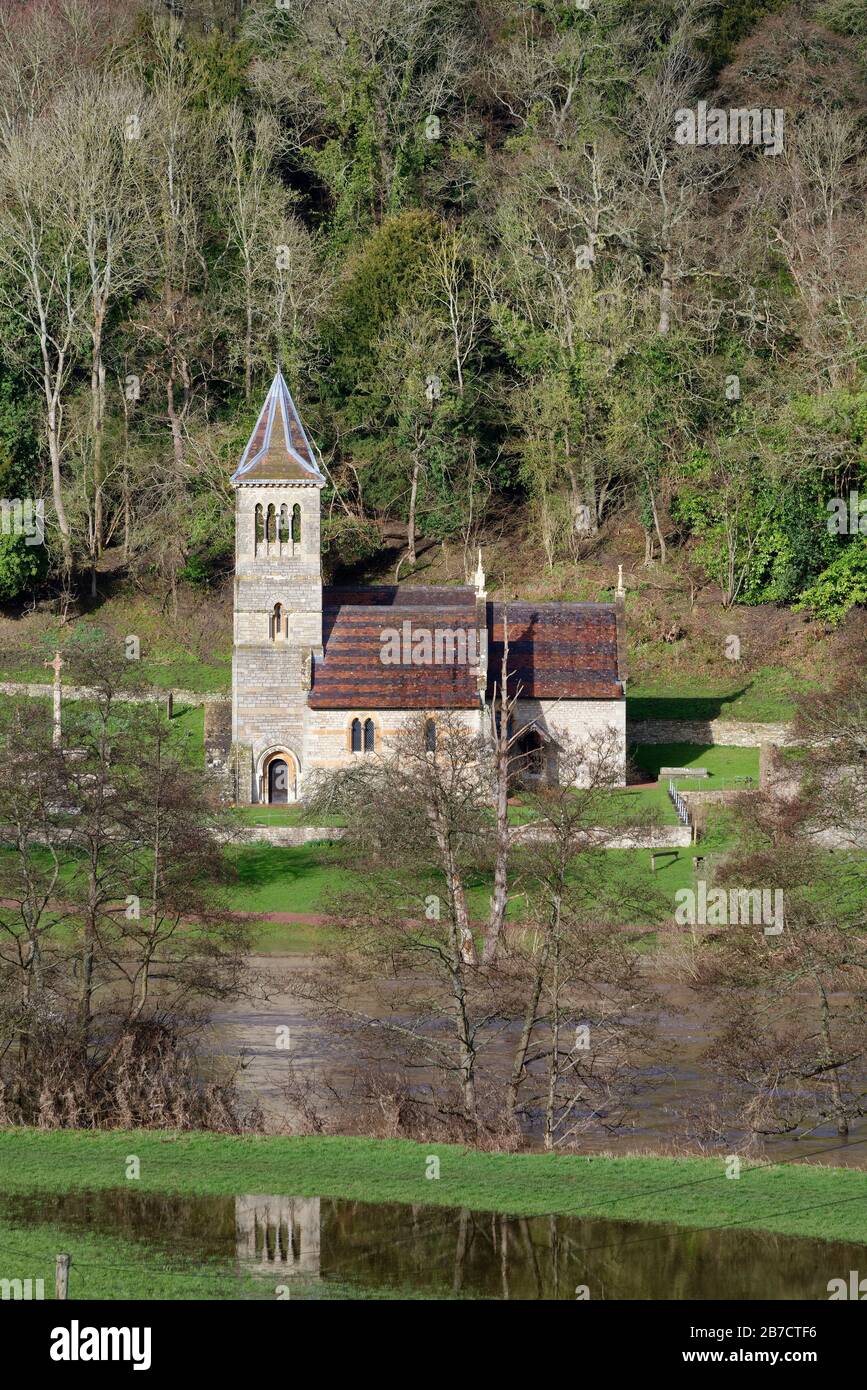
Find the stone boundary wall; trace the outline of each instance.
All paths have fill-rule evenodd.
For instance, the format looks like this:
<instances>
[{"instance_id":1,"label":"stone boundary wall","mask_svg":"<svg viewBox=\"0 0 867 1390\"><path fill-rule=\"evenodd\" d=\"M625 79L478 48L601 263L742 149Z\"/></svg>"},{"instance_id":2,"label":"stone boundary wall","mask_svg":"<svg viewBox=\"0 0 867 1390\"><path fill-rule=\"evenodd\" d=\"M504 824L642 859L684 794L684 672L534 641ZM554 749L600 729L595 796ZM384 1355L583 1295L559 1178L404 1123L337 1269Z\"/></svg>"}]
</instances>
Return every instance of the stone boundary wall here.
<instances>
[{"instance_id":1,"label":"stone boundary wall","mask_svg":"<svg viewBox=\"0 0 867 1390\"><path fill-rule=\"evenodd\" d=\"M171 694L176 703L188 706L199 706L211 703L231 704L231 695L196 692L171 687L164 689L152 688L145 693L117 691L113 696L117 701L140 704L162 702ZM0 682L0 695L22 695L32 698L52 698L54 688L52 683ZM98 698L99 691L92 687L62 685L62 696L64 700L89 700Z\"/></svg>"},{"instance_id":2,"label":"stone boundary wall","mask_svg":"<svg viewBox=\"0 0 867 1390\"><path fill-rule=\"evenodd\" d=\"M263 842L282 847L297 847L314 841L343 839L347 831L341 827L287 826L272 825L254 826L247 825L241 828L239 837L242 843ZM608 849L661 849L686 847L692 845L692 834L690 826L663 826L640 836L618 835L614 833L606 840L600 842L600 847ZM513 827L511 832L513 839L527 841L538 837L540 833L534 826Z\"/></svg>"},{"instance_id":3,"label":"stone boundary wall","mask_svg":"<svg viewBox=\"0 0 867 1390\"><path fill-rule=\"evenodd\" d=\"M298 847L316 841L343 839L347 831L341 827L287 826L272 825L252 826L241 827L239 839L243 843L267 843L280 847ZM225 837L234 841L235 836Z\"/></svg>"},{"instance_id":4,"label":"stone boundary wall","mask_svg":"<svg viewBox=\"0 0 867 1390\"><path fill-rule=\"evenodd\" d=\"M681 743L746 747L759 747L764 744L786 745L789 741L789 725L784 723L767 723L717 719L709 721L689 720L665 720L627 721L627 744L658 744Z\"/></svg>"},{"instance_id":5,"label":"stone boundary wall","mask_svg":"<svg viewBox=\"0 0 867 1390\"><path fill-rule=\"evenodd\" d=\"M660 827L644 836L614 835L604 842L604 849L660 849L679 848L691 846L693 842L693 834L691 826L680 825Z\"/></svg>"},{"instance_id":6,"label":"stone boundary wall","mask_svg":"<svg viewBox=\"0 0 867 1390\"><path fill-rule=\"evenodd\" d=\"M680 791L681 796L689 809L699 809L708 803L715 802L731 802L742 796L755 794L756 788L754 784L752 787L745 787L741 789L710 790L706 791L696 790Z\"/></svg>"}]
</instances>

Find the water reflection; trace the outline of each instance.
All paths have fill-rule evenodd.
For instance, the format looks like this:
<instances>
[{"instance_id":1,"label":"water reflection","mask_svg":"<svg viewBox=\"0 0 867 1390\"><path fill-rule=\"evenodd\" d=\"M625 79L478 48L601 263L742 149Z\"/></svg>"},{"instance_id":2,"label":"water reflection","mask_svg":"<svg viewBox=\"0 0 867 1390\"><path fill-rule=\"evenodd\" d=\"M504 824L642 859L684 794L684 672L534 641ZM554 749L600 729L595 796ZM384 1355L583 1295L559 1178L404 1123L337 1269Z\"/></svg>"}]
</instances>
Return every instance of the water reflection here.
<instances>
[{"instance_id":1,"label":"water reflection","mask_svg":"<svg viewBox=\"0 0 867 1390\"><path fill-rule=\"evenodd\" d=\"M308 1198L257 1195L235 1197L235 1233L236 1257L241 1263L257 1273L319 1277L320 1271L321 1215L319 1198Z\"/></svg>"},{"instance_id":2,"label":"water reflection","mask_svg":"<svg viewBox=\"0 0 867 1390\"><path fill-rule=\"evenodd\" d=\"M367 1203L325 1198L257 1194L234 1197L180 1197L124 1190L0 1196L0 1218L20 1227L50 1223L70 1232L100 1233L142 1243L141 1256L206 1264L256 1278L262 1296L275 1298L394 1297L464 1299L575 1300L585 1287L590 1299L708 1300L828 1299L828 1281L867 1266L867 1247L854 1244L801 1239L735 1230L693 1231L664 1226L559 1216L515 1217L462 1209Z\"/></svg>"}]
</instances>

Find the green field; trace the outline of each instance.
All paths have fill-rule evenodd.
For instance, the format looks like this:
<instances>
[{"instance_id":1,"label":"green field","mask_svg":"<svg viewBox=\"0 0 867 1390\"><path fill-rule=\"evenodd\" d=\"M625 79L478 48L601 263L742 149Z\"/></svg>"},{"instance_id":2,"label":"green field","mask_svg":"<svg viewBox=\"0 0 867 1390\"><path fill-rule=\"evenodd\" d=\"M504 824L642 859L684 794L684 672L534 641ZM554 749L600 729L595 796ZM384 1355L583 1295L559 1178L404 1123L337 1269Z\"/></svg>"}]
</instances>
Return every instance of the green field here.
<instances>
[{"instance_id":1,"label":"green field","mask_svg":"<svg viewBox=\"0 0 867 1390\"><path fill-rule=\"evenodd\" d=\"M55 1255L60 1252L73 1254L69 1277L69 1299L221 1300L273 1296L271 1290L262 1290L252 1278L242 1276L224 1263L210 1266L198 1255L191 1259L178 1250L167 1250L104 1234L88 1234L77 1228L74 1232L60 1222L25 1224L0 1219L0 1277L43 1279L46 1299L54 1296Z\"/></svg>"},{"instance_id":2,"label":"green field","mask_svg":"<svg viewBox=\"0 0 867 1390\"><path fill-rule=\"evenodd\" d=\"M808 1164L746 1165L738 1182L727 1179L724 1158L691 1159L483 1153L460 1146L339 1137L238 1138L199 1133L42 1131L13 1129L0 1132L0 1171L7 1194L126 1187L126 1157L132 1153L141 1160L136 1190L183 1194L240 1194L256 1192L458 1207L525 1215L554 1213L710 1228L728 1225L787 1234L867 1243L867 1172ZM426 1178L427 1159L432 1153L440 1158L440 1179L434 1183Z\"/></svg>"},{"instance_id":3,"label":"green field","mask_svg":"<svg viewBox=\"0 0 867 1390\"><path fill-rule=\"evenodd\" d=\"M627 698L627 720L634 721L655 719L710 720L739 720L776 723L791 720L796 712L792 697L815 688L814 684L792 674L784 668L767 666L754 670L731 682L709 681L674 673L662 680L637 680L629 683Z\"/></svg>"}]
</instances>

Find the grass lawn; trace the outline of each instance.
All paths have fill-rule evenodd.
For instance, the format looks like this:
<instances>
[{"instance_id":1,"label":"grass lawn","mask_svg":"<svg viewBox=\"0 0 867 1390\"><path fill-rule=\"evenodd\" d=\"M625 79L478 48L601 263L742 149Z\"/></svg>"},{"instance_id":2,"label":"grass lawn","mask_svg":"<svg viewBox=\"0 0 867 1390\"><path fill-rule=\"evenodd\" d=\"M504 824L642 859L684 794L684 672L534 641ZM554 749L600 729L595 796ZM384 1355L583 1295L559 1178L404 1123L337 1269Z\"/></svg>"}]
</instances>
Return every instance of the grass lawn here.
<instances>
[{"instance_id":1,"label":"grass lawn","mask_svg":"<svg viewBox=\"0 0 867 1390\"><path fill-rule=\"evenodd\" d=\"M457 1207L519 1215L552 1213L711 1228L729 1225L784 1234L867 1243L867 1172L801 1164L745 1167L738 1182L726 1179L724 1159L615 1158L557 1155L480 1153L461 1146L337 1137L243 1138L152 1131L122 1132L41 1131L14 1129L0 1132L0 1168L6 1193L48 1192L125 1187L126 1155L135 1154L141 1162L137 1190L184 1194L241 1194L255 1192ZM432 1183L425 1175L429 1154L440 1157L440 1179Z\"/></svg>"},{"instance_id":2,"label":"grass lawn","mask_svg":"<svg viewBox=\"0 0 867 1390\"><path fill-rule=\"evenodd\" d=\"M340 843L327 844L315 842L307 845L292 847L273 846L266 843L228 848L226 852L237 873L237 881L227 889L226 905L233 911L312 913L322 912L329 893L349 886L350 871L346 864L347 855Z\"/></svg>"},{"instance_id":3,"label":"grass lawn","mask_svg":"<svg viewBox=\"0 0 867 1390\"><path fill-rule=\"evenodd\" d=\"M231 657L210 662L199 661L185 654L172 657L141 659L136 663L136 676L155 690L164 691L175 689L185 690L199 694L228 694L231 689ZM31 660L12 660L0 654L0 680L30 684L51 682L52 674L43 667L44 656L40 653ZM67 672L63 677L73 683Z\"/></svg>"},{"instance_id":4,"label":"grass lawn","mask_svg":"<svg viewBox=\"0 0 867 1390\"><path fill-rule=\"evenodd\" d=\"M265 844L230 848L228 852L239 877L227 892L227 905L234 911L256 912L321 913L328 912L330 895L350 886L353 874L343 845L318 843L297 847L278 847ZM654 886L672 903L675 889L692 882L691 848L681 849L658 861L656 875L651 875L649 850L604 850L605 878L610 895L615 899L627 882L646 886L648 910ZM468 879L468 901L471 917L481 920L487 913L493 877L479 873ZM517 892L510 899L508 917L515 922L525 916L527 893ZM423 916L422 896L410 875L407 879L408 914L416 897L419 919ZM269 940L275 940L275 932L269 931Z\"/></svg>"},{"instance_id":5,"label":"grass lawn","mask_svg":"<svg viewBox=\"0 0 867 1390\"><path fill-rule=\"evenodd\" d=\"M660 825L673 825L678 823L678 818L668 794L666 782L657 786L636 786L595 792L593 813L598 824L615 829L632 819L654 812ZM509 822L514 825L527 824L538 818L535 811L530 808L528 794L519 792L515 799L517 803L509 806Z\"/></svg>"},{"instance_id":6,"label":"grass lawn","mask_svg":"<svg viewBox=\"0 0 867 1390\"><path fill-rule=\"evenodd\" d=\"M0 680L34 683L48 681L52 675L41 664L52 657L56 648L72 646L94 634L114 640L121 650L127 634L135 634L140 640L141 659L135 663L137 677L160 690L185 689L201 694L226 693L231 689L232 649L231 622L227 621L215 632L209 627L203 637L201 619L190 627L190 612L176 619L153 600L133 591L106 593L103 589L97 609L63 625L57 616L38 613L21 616L13 623L3 623L0 644ZM210 596L200 592L192 601L199 614L211 603ZM71 680L69 667L63 677Z\"/></svg>"},{"instance_id":7,"label":"grass lawn","mask_svg":"<svg viewBox=\"0 0 867 1390\"><path fill-rule=\"evenodd\" d=\"M16 1224L0 1219L0 1277L43 1279L46 1300L54 1297L55 1256L59 1251L73 1254L69 1277L69 1299L222 1300L273 1296L272 1288L263 1288L260 1282L239 1274L224 1262L214 1262L210 1269L199 1253L188 1257L176 1248L168 1249L108 1235L86 1233L77 1228L73 1233L61 1223Z\"/></svg>"},{"instance_id":8,"label":"grass lawn","mask_svg":"<svg viewBox=\"0 0 867 1390\"><path fill-rule=\"evenodd\" d=\"M233 807L230 813L233 819L246 826L305 826L312 825L330 827L346 826L345 816L334 813L318 813L314 816L308 813L300 803L286 805L255 805Z\"/></svg>"},{"instance_id":9,"label":"grass lawn","mask_svg":"<svg viewBox=\"0 0 867 1390\"><path fill-rule=\"evenodd\" d=\"M795 716L793 696L814 688L811 683L779 667L761 667L729 682L710 681L705 683L698 677L672 676L663 680L629 682L627 697L627 719L633 721L653 719L714 720L740 720L760 722L786 722Z\"/></svg>"},{"instance_id":10,"label":"grass lawn","mask_svg":"<svg viewBox=\"0 0 867 1390\"><path fill-rule=\"evenodd\" d=\"M172 738L197 770L204 769L204 706L187 706L176 703L170 727ZM91 702L63 699L61 715L65 734L74 742L76 727L80 729L87 725L96 725L96 708ZM109 732L118 734L142 709L141 705L118 701L109 722ZM12 696L0 694L0 700L17 705L27 712L39 708L47 716L51 709L51 697Z\"/></svg>"},{"instance_id":11,"label":"grass lawn","mask_svg":"<svg viewBox=\"0 0 867 1390\"><path fill-rule=\"evenodd\" d=\"M750 777L755 788L759 785L759 748L732 746L674 743L637 745L632 751L632 758L635 764L646 773L649 779L657 779L661 767L705 767L709 774L707 778L675 778L676 785L689 790L743 790L750 785L741 779ZM668 779L661 786L667 800Z\"/></svg>"}]
</instances>

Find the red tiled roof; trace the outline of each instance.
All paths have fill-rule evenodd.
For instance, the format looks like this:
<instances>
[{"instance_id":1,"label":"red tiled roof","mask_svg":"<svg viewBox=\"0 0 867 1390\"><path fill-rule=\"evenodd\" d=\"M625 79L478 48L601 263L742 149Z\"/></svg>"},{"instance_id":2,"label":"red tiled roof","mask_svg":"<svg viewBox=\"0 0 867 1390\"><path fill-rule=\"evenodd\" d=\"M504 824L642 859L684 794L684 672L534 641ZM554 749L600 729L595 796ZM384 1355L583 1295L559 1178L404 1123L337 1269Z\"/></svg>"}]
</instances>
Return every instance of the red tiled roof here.
<instances>
[{"instance_id":1,"label":"red tiled roof","mask_svg":"<svg viewBox=\"0 0 867 1390\"><path fill-rule=\"evenodd\" d=\"M514 602L508 604L509 646L509 693L513 694L519 685L522 699L619 699L624 695L618 669L616 608L612 605L581 603L534 604ZM489 636L487 697L492 698L494 684L500 684L504 636L502 603L489 603L487 615Z\"/></svg>"},{"instance_id":2,"label":"red tiled roof","mask_svg":"<svg viewBox=\"0 0 867 1390\"><path fill-rule=\"evenodd\" d=\"M311 708L429 709L478 707L477 667L452 661L421 665L386 663L382 659L386 633L406 634L410 656L413 636L420 630L467 633L468 654L473 654L468 635L476 632L476 603L473 589L403 589L384 587L377 589L340 590L323 589L323 660L315 662L313 686L307 701Z\"/></svg>"},{"instance_id":3,"label":"red tiled roof","mask_svg":"<svg viewBox=\"0 0 867 1390\"><path fill-rule=\"evenodd\" d=\"M307 701L312 709L409 709L474 708L478 706L477 667L448 660L421 665L384 663L382 659L386 631L402 633L411 652L412 637L420 630L474 633L477 615L475 592L472 588L383 588L323 589L323 657L315 663L313 686ZM510 694L520 685L522 699L618 699L624 696L618 670L616 609L610 604L508 604L510 651ZM500 676L503 638L503 604L486 605L488 637L488 699Z\"/></svg>"}]
</instances>

